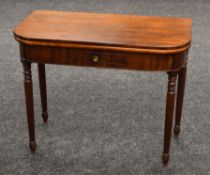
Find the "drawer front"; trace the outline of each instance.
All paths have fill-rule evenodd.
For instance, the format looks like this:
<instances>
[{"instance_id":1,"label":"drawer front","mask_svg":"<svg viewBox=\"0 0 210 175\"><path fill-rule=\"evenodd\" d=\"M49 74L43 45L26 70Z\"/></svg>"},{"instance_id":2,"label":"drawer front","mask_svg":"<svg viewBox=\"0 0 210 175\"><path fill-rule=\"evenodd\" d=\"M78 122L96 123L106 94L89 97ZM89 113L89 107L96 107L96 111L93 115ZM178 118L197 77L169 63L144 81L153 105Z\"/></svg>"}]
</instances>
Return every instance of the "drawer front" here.
<instances>
[{"instance_id":1,"label":"drawer front","mask_svg":"<svg viewBox=\"0 0 210 175\"><path fill-rule=\"evenodd\" d=\"M101 52L86 50L78 50L74 49L76 50L70 50L70 53L69 64L84 66L103 67L108 67L112 66L116 67L124 66L125 64L125 59L123 54L121 53L113 53Z\"/></svg>"}]
</instances>

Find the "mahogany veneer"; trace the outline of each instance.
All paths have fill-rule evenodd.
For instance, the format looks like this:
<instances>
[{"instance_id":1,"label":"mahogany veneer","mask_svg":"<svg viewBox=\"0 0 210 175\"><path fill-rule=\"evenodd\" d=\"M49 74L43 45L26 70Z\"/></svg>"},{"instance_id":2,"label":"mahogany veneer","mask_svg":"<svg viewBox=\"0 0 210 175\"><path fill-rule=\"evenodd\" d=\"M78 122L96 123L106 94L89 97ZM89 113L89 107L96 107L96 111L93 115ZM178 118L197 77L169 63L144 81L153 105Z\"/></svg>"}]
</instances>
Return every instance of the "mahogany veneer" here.
<instances>
[{"instance_id":1,"label":"mahogany veneer","mask_svg":"<svg viewBox=\"0 0 210 175\"><path fill-rule=\"evenodd\" d=\"M162 17L150 16L137 16L113 14L80 13L76 12L45 11L35 11L19 24L14 31L15 38L20 44L20 50L21 60L24 70L24 80L26 104L27 117L30 141L29 145L32 152L36 150L33 95L31 72L31 63L38 63L38 68L42 109L42 116L45 123L48 119L45 68L45 64L55 64L109 68L155 71L164 71L168 73L168 87L166 103L165 128L164 136L163 163L166 165L169 159L169 152L175 100L176 84L177 74L178 76L178 93L176 103L176 115L174 132L177 137L180 131L180 125L183 102L186 73L186 64L191 41L192 20L188 18Z\"/></svg>"}]
</instances>

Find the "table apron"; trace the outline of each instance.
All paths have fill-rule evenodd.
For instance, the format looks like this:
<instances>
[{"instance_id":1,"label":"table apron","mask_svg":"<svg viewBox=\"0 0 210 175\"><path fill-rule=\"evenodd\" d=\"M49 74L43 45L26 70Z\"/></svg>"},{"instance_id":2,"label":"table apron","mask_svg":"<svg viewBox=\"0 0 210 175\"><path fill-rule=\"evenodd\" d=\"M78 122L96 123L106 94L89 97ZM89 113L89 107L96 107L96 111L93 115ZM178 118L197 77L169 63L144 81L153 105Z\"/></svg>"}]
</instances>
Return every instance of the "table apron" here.
<instances>
[{"instance_id":1,"label":"table apron","mask_svg":"<svg viewBox=\"0 0 210 175\"><path fill-rule=\"evenodd\" d=\"M182 66L186 64L187 58L188 50L180 53L170 54L158 54L142 53L130 52L110 51L89 49L69 48L58 47L40 46L36 46L30 45L20 44L21 58L22 60L26 60L32 62L50 64L72 65L77 66L97 67L112 68L129 69L134 70L160 71L176 71L182 68Z\"/></svg>"}]
</instances>

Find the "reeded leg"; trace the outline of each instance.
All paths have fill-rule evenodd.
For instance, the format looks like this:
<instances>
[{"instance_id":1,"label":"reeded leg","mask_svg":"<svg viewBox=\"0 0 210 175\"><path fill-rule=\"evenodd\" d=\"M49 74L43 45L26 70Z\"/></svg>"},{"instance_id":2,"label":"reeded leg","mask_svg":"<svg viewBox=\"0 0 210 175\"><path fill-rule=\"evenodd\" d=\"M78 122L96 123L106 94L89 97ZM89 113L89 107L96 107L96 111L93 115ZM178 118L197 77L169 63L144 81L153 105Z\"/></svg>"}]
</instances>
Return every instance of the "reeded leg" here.
<instances>
[{"instance_id":1,"label":"reeded leg","mask_svg":"<svg viewBox=\"0 0 210 175\"><path fill-rule=\"evenodd\" d=\"M164 166L165 164L166 166L169 160L169 153L171 138L171 134L173 119L174 104L175 98L175 93L176 83L177 73L175 72L169 72L168 75L168 87L166 103L166 107L165 122L164 140L164 147L163 154L162 158Z\"/></svg>"},{"instance_id":2,"label":"reeded leg","mask_svg":"<svg viewBox=\"0 0 210 175\"><path fill-rule=\"evenodd\" d=\"M24 76L24 80L25 98L26 105L27 119L29 133L29 137L30 141L29 142L29 146L32 152L35 152L36 148L35 134L35 130L34 113L33 95L32 79L31 70L31 63L26 61L22 61L23 65L24 73L23 71Z\"/></svg>"},{"instance_id":3,"label":"reeded leg","mask_svg":"<svg viewBox=\"0 0 210 175\"><path fill-rule=\"evenodd\" d=\"M180 125L182 112L184 96L185 83L186 79L186 66L182 68L179 73L178 80L178 88L177 92L176 109L176 116L175 121L174 132L175 136L178 136L180 132Z\"/></svg>"},{"instance_id":4,"label":"reeded leg","mask_svg":"<svg viewBox=\"0 0 210 175\"><path fill-rule=\"evenodd\" d=\"M46 82L45 68L45 64L42 64L38 63L38 73L39 77L40 93L41 98L42 112L42 116L44 123L47 123L48 119L47 104L47 97Z\"/></svg>"}]
</instances>

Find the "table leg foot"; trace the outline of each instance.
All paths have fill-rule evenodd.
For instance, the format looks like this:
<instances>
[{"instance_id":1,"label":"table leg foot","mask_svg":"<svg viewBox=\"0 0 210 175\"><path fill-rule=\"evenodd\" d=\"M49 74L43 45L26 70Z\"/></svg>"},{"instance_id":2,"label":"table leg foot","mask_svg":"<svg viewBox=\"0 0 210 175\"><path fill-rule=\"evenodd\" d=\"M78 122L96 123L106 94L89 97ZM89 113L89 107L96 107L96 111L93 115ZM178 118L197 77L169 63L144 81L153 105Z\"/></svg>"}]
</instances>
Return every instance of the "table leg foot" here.
<instances>
[{"instance_id":1,"label":"table leg foot","mask_svg":"<svg viewBox=\"0 0 210 175\"><path fill-rule=\"evenodd\" d=\"M48 112L42 112L42 116L44 123L47 123L48 121Z\"/></svg>"},{"instance_id":2,"label":"table leg foot","mask_svg":"<svg viewBox=\"0 0 210 175\"><path fill-rule=\"evenodd\" d=\"M167 154L163 153L162 160L164 166L167 166L169 161L169 156L170 158L169 154Z\"/></svg>"},{"instance_id":3,"label":"table leg foot","mask_svg":"<svg viewBox=\"0 0 210 175\"><path fill-rule=\"evenodd\" d=\"M179 125L175 125L174 128L174 133L175 137L178 137L180 132L180 126Z\"/></svg>"},{"instance_id":4,"label":"table leg foot","mask_svg":"<svg viewBox=\"0 0 210 175\"><path fill-rule=\"evenodd\" d=\"M36 142L29 142L29 147L32 153L35 153L36 151L36 146L37 148Z\"/></svg>"}]
</instances>

